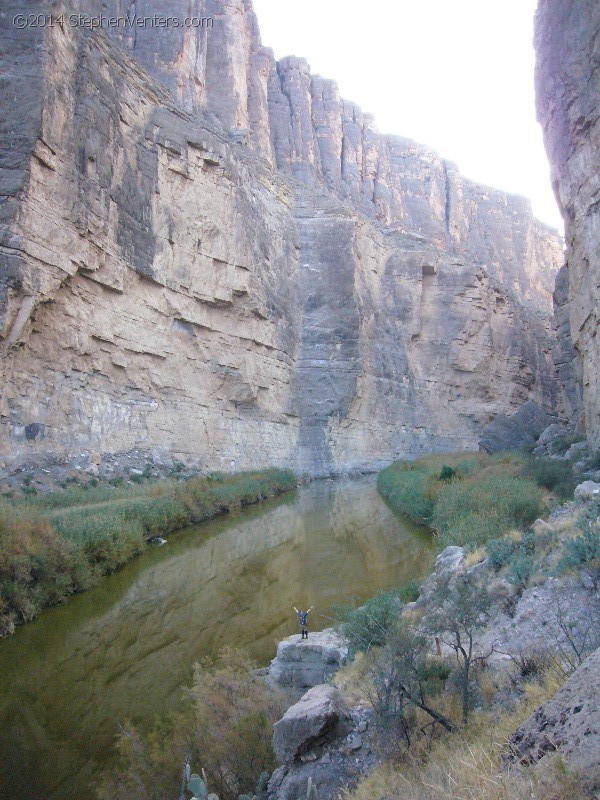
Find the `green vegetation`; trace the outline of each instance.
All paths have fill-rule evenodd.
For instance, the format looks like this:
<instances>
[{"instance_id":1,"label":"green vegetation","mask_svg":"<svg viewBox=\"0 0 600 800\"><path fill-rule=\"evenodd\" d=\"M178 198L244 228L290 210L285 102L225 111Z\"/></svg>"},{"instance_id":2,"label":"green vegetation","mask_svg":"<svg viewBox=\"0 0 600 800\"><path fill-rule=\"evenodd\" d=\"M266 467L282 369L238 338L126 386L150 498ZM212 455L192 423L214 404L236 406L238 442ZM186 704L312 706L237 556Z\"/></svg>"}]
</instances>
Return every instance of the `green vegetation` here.
<instances>
[{"instance_id":1,"label":"green vegetation","mask_svg":"<svg viewBox=\"0 0 600 800\"><path fill-rule=\"evenodd\" d=\"M236 800L241 793L259 794L265 783L265 773L271 774L277 764L271 745L273 723L280 718L286 705L284 697L270 689L256 673L256 665L241 652L227 648L221 652L218 664L195 664L193 683L180 709L157 721L153 729L143 736L133 725L126 725L118 740L119 765L105 774L99 792L100 800L161 800L178 797L181 786L181 765L190 759L192 764L202 765L203 778L190 776L188 786L198 797L207 796L207 774L211 789L222 800Z\"/></svg>"},{"instance_id":2,"label":"green vegetation","mask_svg":"<svg viewBox=\"0 0 600 800\"><path fill-rule=\"evenodd\" d=\"M490 655L475 655L475 633L481 624L481 620L489 611L491 603L487 589L465 576L460 576L452 585L448 583L440 587L432 599L434 610L428 617L425 626L426 631L437 636L454 652L458 666L455 673L455 685L460 698L463 725L466 725L472 705L472 682L474 669Z\"/></svg>"},{"instance_id":3,"label":"green vegetation","mask_svg":"<svg viewBox=\"0 0 600 800\"><path fill-rule=\"evenodd\" d=\"M581 570L587 574L595 591L599 589L600 581L600 502L596 501L578 518L576 526L576 535L566 540L564 545L562 558L558 561L557 568L558 574L562 574L570 570Z\"/></svg>"},{"instance_id":4,"label":"green vegetation","mask_svg":"<svg viewBox=\"0 0 600 800\"><path fill-rule=\"evenodd\" d=\"M397 620L400 604L398 593L393 591L382 593L368 600L363 606L356 608L345 606L334 606L333 611L340 634L348 641L349 653L351 659L358 652L365 652L374 647L381 646L385 644L389 630Z\"/></svg>"},{"instance_id":5,"label":"green vegetation","mask_svg":"<svg viewBox=\"0 0 600 800\"><path fill-rule=\"evenodd\" d=\"M15 625L31 620L43 607L60 603L69 595L87 588L102 575L112 572L144 549L149 538L209 519L219 514L243 507L294 488L297 480L291 471L271 469L266 471L229 474L215 473L207 477L194 477L187 480L169 480L126 486L101 485L88 488L72 485L64 491L47 494L27 495L9 503L5 500L0 501L0 636L12 632Z\"/></svg>"},{"instance_id":6,"label":"green vegetation","mask_svg":"<svg viewBox=\"0 0 600 800\"><path fill-rule=\"evenodd\" d=\"M564 519L560 526L560 534L552 527L545 524L541 530L528 530L522 533L514 532L510 535L488 540L485 546L490 565L497 573L506 568L506 579L521 590L528 585L535 574L544 577L551 575L559 577L569 572L580 572L586 574L593 588L597 590L600 579L600 524L598 520L600 509L600 503L592 503L584 512L576 512L572 518Z\"/></svg>"},{"instance_id":7,"label":"green vegetation","mask_svg":"<svg viewBox=\"0 0 600 800\"><path fill-rule=\"evenodd\" d=\"M497 538L513 528L529 524L542 513L546 505L547 484L536 479L539 459L532 459L524 454L509 453L492 456L482 453L467 457L465 453L426 457L412 462L397 462L381 472L378 478L378 489L395 511L408 515L414 521L431 526L438 536L440 546L456 545L476 548L490 539ZM559 476L546 477L546 481L556 485Z\"/></svg>"},{"instance_id":8,"label":"green vegetation","mask_svg":"<svg viewBox=\"0 0 600 800\"><path fill-rule=\"evenodd\" d=\"M354 657L358 652L368 652L371 648L383 646L387 639L388 633L396 622L401 605L415 601L419 595L420 585L418 581L412 579L398 589L381 593L367 601L358 608L346 605L332 607L337 629L348 642L350 659Z\"/></svg>"},{"instance_id":9,"label":"green vegetation","mask_svg":"<svg viewBox=\"0 0 600 800\"><path fill-rule=\"evenodd\" d=\"M571 464L554 460L547 458L531 458L526 462L525 473L532 478L541 486L551 491L556 500L563 501L572 498L577 482L572 475Z\"/></svg>"},{"instance_id":10,"label":"green vegetation","mask_svg":"<svg viewBox=\"0 0 600 800\"><path fill-rule=\"evenodd\" d=\"M585 441L585 435L573 433L568 433L557 437L552 441L551 446L552 453L561 455L567 452L572 445L581 442Z\"/></svg>"}]
</instances>

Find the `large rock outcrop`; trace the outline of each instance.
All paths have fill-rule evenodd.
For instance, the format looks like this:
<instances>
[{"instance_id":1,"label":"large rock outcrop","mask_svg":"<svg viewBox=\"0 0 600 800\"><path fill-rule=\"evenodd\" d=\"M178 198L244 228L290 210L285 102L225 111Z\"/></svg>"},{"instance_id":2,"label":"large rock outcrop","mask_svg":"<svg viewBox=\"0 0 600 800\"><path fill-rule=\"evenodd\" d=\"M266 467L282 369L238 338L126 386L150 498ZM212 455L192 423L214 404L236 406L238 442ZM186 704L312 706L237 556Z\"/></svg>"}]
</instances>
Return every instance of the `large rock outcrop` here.
<instances>
[{"instance_id":1,"label":"large rock outcrop","mask_svg":"<svg viewBox=\"0 0 600 800\"><path fill-rule=\"evenodd\" d=\"M94 30L68 22L72 9L122 18L133 11L140 17L163 13L151 0L78 0L69 4L39 0L35 12L67 14L65 22L40 29L17 29L11 11L29 13L32 5L21 0L0 17L3 115L0 124L2 398L0 402L0 470L50 459L98 459L135 448L153 458L172 456L204 469L285 465L316 475L381 467L394 457L476 447L482 427L499 414L510 414L529 399L552 412L558 401L552 358L551 291L562 256L558 235L534 219L527 201L465 180L453 165L411 140L379 135L371 118L340 97L334 82L312 75L302 58L275 59L261 43L250 0L173 2L168 14L213 20L196 28L120 27Z\"/></svg>"},{"instance_id":2,"label":"large rock outcrop","mask_svg":"<svg viewBox=\"0 0 600 800\"><path fill-rule=\"evenodd\" d=\"M298 635L290 636L278 644L276 657L272 661L269 668L268 679L270 683L293 694L303 694L308 689L327 682L335 672L341 668L348 658L348 645L330 628L319 632L310 633L308 639L303 639Z\"/></svg>"},{"instance_id":3,"label":"large rock outcrop","mask_svg":"<svg viewBox=\"0 0 600 800\"><path fill-rule=\"evenodd\" d=\"M592 791L600 789L600 650L596 650L580 666L551 700L537 708L533 713L517 730L510 739L510 754L508 761L531 765L542 764L558 752L565 760L568 767L577 770Z\"/></svg>"},{"instance_id":4,"label":"large rock outcrop","mask_svg":"<svg viewBox=\"0 0 600 800\"><path fill-rule=\"evenodd\" d=\"M556 424L556 420L534 402L530 401L524 404L511 416L499 415L484 429L480 442L480 447L488 453L493 453L505 450L515 450L533 447L540 435L552 424Z\"/></svg>"},{"instance_id":5,"label":"large rock outcrop","mask_svg":"<svg viewBox=\"0 0 600 800\"><path fill-rule=\"evenodd\" d=\"M586 431L594 447L600 447L600 339L597 334L600 318L600 5L594 0L540 0L536 16L535 42L537 54L536 79L537 114L543 127L545 143L552 169L553 186L565 223L567 268L560 274L556 287L557 325L560 336L558 366L567 399L568 410L576 412L583 409ZM582 387L582 404L579 398L578 382Z\"/></svg>"}]
</instances>

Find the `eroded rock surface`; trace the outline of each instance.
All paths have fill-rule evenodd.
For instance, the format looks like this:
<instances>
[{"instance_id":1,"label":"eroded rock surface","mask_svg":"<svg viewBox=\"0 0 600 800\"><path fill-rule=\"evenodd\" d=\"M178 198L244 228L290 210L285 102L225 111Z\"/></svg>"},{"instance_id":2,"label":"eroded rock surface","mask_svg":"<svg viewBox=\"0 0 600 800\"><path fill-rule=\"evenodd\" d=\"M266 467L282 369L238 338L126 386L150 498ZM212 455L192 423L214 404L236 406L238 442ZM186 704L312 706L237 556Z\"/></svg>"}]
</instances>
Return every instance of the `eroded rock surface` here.
<instances>
[{"instance_id":1,"label":"eroded rock surface","mask_svg":"<svg viewBox=\"0 0 600 800\"><path fill-rule=\"evenodd\" d=\"M311 751L320 750L326 744L343 737L352 729L352 722L349 710L339 690L329 685L319 685L312 688L294 705L287 710L283 718L274 724L273 746L277 759L283 763L298 760Z\"/></svg>"},{"instance_id":2,"label":"eroded rock surface","mask_svg":"<svg viewBox=\"0 0 600 800\"><path fill-rule=\"evenodd\" d=\"M348 649L346 643L339 638L331 628L320 632L309 633L309 638L304 640L298 635L291 636L279 643L276 656L269 668L269 681L294 694L304 693L307 689L324 683L347 661Z\"/></svg>"},{"instance_id":3,"label":"eroded rock surface","mask_svg":"<svg viewBox=\"0 0 600 800\"><path fill-rule=\"evenodd\" d=\"M508 760L526 764L537 764L550 754L560 753L569 767L575 768L590 786L592 790L600 788L600 650L596 650L581 665L552 699L536 709L533 713L517 730L510 739L510 755Z\"/></svg>"},{"instance_id":4,"label":"eroded rock surface","mask_svg":"<svg viewBox=\"0 0 600 800\"><path fill-rule=\"evenodd\" d=\"M325 685L315 687L305 694L300 701L290 708L279 722L275 724L273 743L278 759L282 764L272 775L268 788L270 800L305 800L309 778L316 788L318 798L330 798L337 797L341 789L352 785L361 775L369 772L378 760L372 748L372 711L362 704L350 709L337 688Z\"/></svg>"},{"instance_id":5,"label":"eroded rock surface","mask_svg":"<svg viewBox=\"0 0 600 800\"><path fill-rule=\"evenodd\" d=\"M489 453L493 453L505 450L516 450L533 447L537 439L553 422L553 417L532 401L528 401L511 416L499 415L484 429L480 442L480 447Z\"/></svg>"},{"instance_id":6,"label":"eroded rock surface","mask_svg":"<svg viewBox=\"0 0 600 800\"><path fill-rule=\"evenodd\" d=\"M527 201L468 181L436 153L407 139L379 135L371 118L342 98L333 82L312 75L302 58L275 59L262 45L250 1L171 3L168 13L212 17L213 26L199 29L90 30L68 25L21 31L11 24L12 15L1 16L2 116L0 123L2 396L0 402L0 470L53 458L97 464L119 452L161 453L202 470L284 465L316 475L379 468L395 457L476 447L482 427L498 414L510 414L529 399L551 412L558 400L552 360L551 293L562 255L558 235L534 219ZM77 0L74 9L120 15L132 10L124 0ZM137 15L154 14L153 2L135 3ZM39 2L36 11L50 11L50 2Z\"/></svg>"}]
</instances>

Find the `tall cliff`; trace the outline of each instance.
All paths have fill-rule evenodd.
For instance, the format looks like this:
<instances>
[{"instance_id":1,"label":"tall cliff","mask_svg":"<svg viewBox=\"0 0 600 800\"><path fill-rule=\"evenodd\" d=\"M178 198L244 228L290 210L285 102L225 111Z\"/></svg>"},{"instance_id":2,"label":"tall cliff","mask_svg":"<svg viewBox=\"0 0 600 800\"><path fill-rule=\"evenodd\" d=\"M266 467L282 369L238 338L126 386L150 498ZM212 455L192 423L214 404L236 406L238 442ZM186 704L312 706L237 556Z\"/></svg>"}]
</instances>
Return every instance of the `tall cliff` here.
<instances>
[{"instance_id":1,"label":"tall cliff","mask_svg":"<svg viewBox=\"0 0 600 800\"><path fill-rule=\"evenodd\" d=\"M600 320L600 4L595 0L540 0L537 12L535 41L537 54L536 79L537 112L544 131L545 144L551 164L553 185L565 224L567 263L557 278L556 296L560 354L558 364L568 408L574 413L583 413L585 429L593 446L600 448L600 338L598 331Z\"/></svg>"},{"instance_id":2,"label":"tall cliff","mask_svg":"<svg viewBox=\"0 0 600 800\"><path fill-rule=\"evenodd\" d=\"M372 118L341 98L334 82L311 75L305 60L291 57L278 61L262 46L250 0L175 0L167 11L153 0L88 0L19 2L0 15L3 118L0 122L2 400L0 407L0 457L6 470L28 460L81 458L97 462L106 456L136 448L157 459L175 457L207 469L282 464L315 474L381 466L396 456L476 446L481 428L499 413L510 413L529 398L554 411L559 403L552 359L551 292L563 256L557 234L533 218L528 201L463 179L454 165L410 140L378 134ZM171 15L211 18L211 24L189 27L124 26L93 30L67 15L80 12L109 17ZM44 28L20 30L12 21L21 4L23 13L66 14L62 21Z\"/></svg>"}]
</instances>

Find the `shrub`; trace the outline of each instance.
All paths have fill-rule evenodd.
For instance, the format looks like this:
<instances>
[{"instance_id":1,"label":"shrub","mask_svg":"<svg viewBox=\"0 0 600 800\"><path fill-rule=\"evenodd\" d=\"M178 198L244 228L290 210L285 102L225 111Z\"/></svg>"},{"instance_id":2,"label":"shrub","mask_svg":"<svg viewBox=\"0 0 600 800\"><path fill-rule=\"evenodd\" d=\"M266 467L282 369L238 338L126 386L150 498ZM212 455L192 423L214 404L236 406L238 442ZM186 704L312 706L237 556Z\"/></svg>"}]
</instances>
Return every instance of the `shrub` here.
<instances>
[{"instance_id":1,"label":"shrub","mask_svg":"<svg viewBox=\"0 0 600 800\"><path fill-rule=\"evenodd\" d=\"M514 541L507 536L500 537L489 540L486 544L486 548L489 558L489 565L497 572L508 563L514 552L516 545Z\"/></svg>"},{"instance_id":2,"label":"shrub","mask_svg":"<svg viewBox=\"0 0 600 800\"><path fill-rule=\"evenodd\" d=\"M550 445L552 453L557 454L565 454L573 444L581 442L585 440L585 435L571 433L562 435L555 438Z\"/></svg>"},{"instance_id":3,"label":"shrub","mask_svg":"<svg viewBox=\"0 0 600 800\"><path fill-rule=\"evenodd\" d=\"M534 558L523 549L520 548L516 550L508 563L507 580L512 584L520 588L524 588L527 584L531 575L534 570Z\"/></svg>"},{"instance_id":4,"label":"shrub","mask_svg":"<svg viewBox=\"0 0 600 800\"><path fill-rule=\"evenodd\" d=\"M401 586L397 593L399 600L403 603L410 603L415 601L418 599L420 592L420 583L414 579L407 582Z\"/></svg>"},{"instance_id":5,"label":"shrub","mask_svg":"<svg viewBox=\"0 0 600 800\"><path fill-rule=\"evenodd\" d=\"M526 466L525 473L531 477L541 486L551 491L560 499L565 499L572 496L576 483L569 468L565 468L565 464L552 459L542 458L530 459Z\"/></svg>"},{"instance_id":6,"label":"shrub","mask_svg":"<svg viewBox=\"0 0 600 800\"><path fill-rule=\"evenodd\" d=\"M105 800L162 800L167 797L177 797L181 786L181 765L189 754L194 765L198 764L206 771L211 789L219 795L220 800L236 800L242 792L252 792L263 772L271 773L276 764L271 745L273 724L283 713L285 703L279 694L271 690L255 672L256 665L239 651L224 649L217 666L195 665L193 685L188 691L184 710L159 721L148 735L143 736L131 725L127 726L119 738L120 764L105 774L98 795Z\"/></svg>"},{"instance_id":7,"label":"shrub","mask_svg":"<svg viewBox=\"0 0 600 800\"><path fill-rule=\"evenodd\" d=\"M447 465L443 465L441 471L439 475L439 481L450 481L457 477L458 473L455 469Z\"/></svg>"},{"instance_id":8,"label":"shrub","mask_svg":"<svg viewBox=\"0 0 600 800\"><path fill-rule=\"evenodd\" d=\"M16 515L10 509L0 508L0 636L13 631L14 625L31 620L44 606L58 604L68 595L82 588L89 583L91 577L84 560L78 552L60 537L48 521L37 517L23 514Z\"/></svg>"},{"instance_id":9,"label":"shrub","mask_svg":"<svg viewBox=\"0 0 600 800\"><path fill-rule=\"evenodd\" d=\"M587 460L586 465L587 470L600 470L600 450L599 450L592 453Z\"/></svg>"},{"instance_id":10,"label":"shrub","mask_svg":"<svg viewBox=\"0 0 600 800\"><path fill-rule=\"evenodd\" d=\"M384 592L369 600L362 606L358 608L346 607L334 607L333 611L337 621L337 627L343 637L348 640L349 654L351 658L358 652L365 652L376 646L383 646L387 639L388 632L398 619L400 602L397 593L391 592Z\"/></svg>"},{"instance_id":11,"label":"shrub","mask_svg":"<svg viewBox=\"0 0 600 800\"><path fill-rule=\"evenodd\" d=\"M430 657L428 640L401 619L390 631L386 645L370 652L365 665L365 671L367 679L366 693L374 709L379 748L387 759L398 758L400 745L411 746L413 736L417 731L415 711L419 709L427 715L431 726L440 725L448 731L453 731L454 725L436 706L436 697L441 693L449 672L446 664Z\"/></svg>"},{"instance_id":12,"label":"shrub","mask_svg":"<svg viewBox=\"0 0 600 800\"><path fill-rule=\"evenodd\" d=\"M597 589L600 577L600 523L584 520L579 523L582 527L581 534L569 540L565 543L564 553L557 566L559 574L571 569L584 569L592 581L594 588Z\"/></svg>"}]
</instances>

